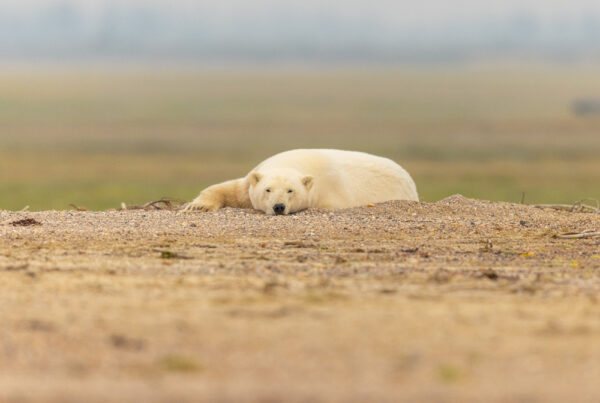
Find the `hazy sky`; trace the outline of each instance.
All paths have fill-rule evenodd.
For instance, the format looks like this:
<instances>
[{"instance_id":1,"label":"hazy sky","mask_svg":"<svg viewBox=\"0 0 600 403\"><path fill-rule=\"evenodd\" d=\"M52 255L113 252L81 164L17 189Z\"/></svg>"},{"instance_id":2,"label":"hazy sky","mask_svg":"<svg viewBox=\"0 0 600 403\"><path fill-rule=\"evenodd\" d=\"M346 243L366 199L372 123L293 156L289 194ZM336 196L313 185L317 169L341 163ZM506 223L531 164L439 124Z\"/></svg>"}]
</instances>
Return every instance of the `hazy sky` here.
<instances>
[{"instance_id":1,"label":"hazy sky","mask_svg":"<svg viewBox=\"0 0 600 403\"><path fill-rule=\"evenodd\" d=\"M600 0L0 0L0 55L33 54L37 52L75 54L95 51L106 54L168 52L190 54L264 55L271 57L283 54L347 57L360 54L366 58L370 54L386 57L425 55L451 58L475 52L528 52L535 50L562 56L576 54L600 56L597 45L600 40Z\"/></svg>"},{"instance_id":2,"label":"hazy sky","mask_svg":"<svg viewBox=\"0 0 600 403\"><path fill-rule=\"evenodd\" d=\"M416 24L426 21L444 21L460 19L470 19L480 17L500 17L517 13L529 14L551 20L560 17L580 18L591 12L600 15L600 0L429 0L286 0L139 0L76 0L75 3L86 6L92 13L95 8L110 4L117 5L128 4L151 4L168 9L176 7L197 9L221 17L229 15L267 14L277 11L296 11L300 14L316 12L328 12L353 17L371 15L399 23ZM63 3L68 0L2 0L1 9L6 7L20 9Z\"/></svg>"}]
</instances>

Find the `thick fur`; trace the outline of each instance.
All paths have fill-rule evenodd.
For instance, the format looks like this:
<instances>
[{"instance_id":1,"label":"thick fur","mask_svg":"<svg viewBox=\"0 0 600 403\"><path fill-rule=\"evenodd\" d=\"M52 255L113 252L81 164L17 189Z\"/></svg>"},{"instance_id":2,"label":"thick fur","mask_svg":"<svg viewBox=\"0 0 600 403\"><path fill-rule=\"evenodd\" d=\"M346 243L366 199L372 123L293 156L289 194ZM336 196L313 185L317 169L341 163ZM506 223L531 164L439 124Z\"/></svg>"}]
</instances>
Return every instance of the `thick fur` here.
<instances>
[{"instance_id":1,"label":"thick fur","mask_svg":"<svg viewBox=\"0 0 600 403\"><path fill-rule=\"evenodd\" d=\"M419 200L415 184L408 172L390 159L359 152L325 149L299 149L276 154L261 163L244 177L211 186L203 191L197 198L186 206L186 211L213 211L223 207L252 208L274 215L274 206L282 203L285 207L283 215L312 207L334 209L352 207L392 200Z\"/></svg>"}]
</instances>

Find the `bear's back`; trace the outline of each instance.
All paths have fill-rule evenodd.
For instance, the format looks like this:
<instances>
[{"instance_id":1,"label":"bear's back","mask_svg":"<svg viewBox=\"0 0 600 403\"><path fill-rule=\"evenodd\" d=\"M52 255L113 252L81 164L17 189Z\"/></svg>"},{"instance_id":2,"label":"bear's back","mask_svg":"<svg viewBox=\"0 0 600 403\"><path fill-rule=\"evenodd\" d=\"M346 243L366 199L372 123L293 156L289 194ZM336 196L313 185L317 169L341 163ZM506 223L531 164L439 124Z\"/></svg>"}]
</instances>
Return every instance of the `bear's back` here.
<instances>
[{"instance_id":1,"label":"bear's back","mask_svg":"<svg viewBox=\"0 0 600 403\"><path fill-rule=\"evenodd\" d=\"M310 207L343 208L391 200L418 200L416 187L411 177L400 165L389 159L361 152L330 149L296 149L277 154L264 161L253 170L261 172L267 171L276 173L278 169L293 169L304 175L309 175L314 177L313 199Z\"/></svg>"}]
</instances>

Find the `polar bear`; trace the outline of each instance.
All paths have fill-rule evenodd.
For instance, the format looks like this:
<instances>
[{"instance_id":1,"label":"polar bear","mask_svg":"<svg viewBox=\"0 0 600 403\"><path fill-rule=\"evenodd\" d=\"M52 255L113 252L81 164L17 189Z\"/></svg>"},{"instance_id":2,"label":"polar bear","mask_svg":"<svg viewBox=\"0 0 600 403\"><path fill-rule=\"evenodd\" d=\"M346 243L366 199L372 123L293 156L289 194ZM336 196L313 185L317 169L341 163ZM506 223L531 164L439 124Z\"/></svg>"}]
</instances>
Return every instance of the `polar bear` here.
<instances>
[{"instance_id":1,"label":"polar bear","mask_svg":"<svg viewBox=\"0 0 600 403\"><path fill-rule=\"evenodd\" d=\"M360 152L329 149L298 149L280 153L268 158L249 172L245 177L210 186L184 208L186 212L194 211L207 212L216 210L224 207L253 208L271 215L289 214L309 208L320 208L335 209L353 207L392 200L419 200L415 184L408 172L396 163L389 159Z\"/></svg>"}]
</instances>

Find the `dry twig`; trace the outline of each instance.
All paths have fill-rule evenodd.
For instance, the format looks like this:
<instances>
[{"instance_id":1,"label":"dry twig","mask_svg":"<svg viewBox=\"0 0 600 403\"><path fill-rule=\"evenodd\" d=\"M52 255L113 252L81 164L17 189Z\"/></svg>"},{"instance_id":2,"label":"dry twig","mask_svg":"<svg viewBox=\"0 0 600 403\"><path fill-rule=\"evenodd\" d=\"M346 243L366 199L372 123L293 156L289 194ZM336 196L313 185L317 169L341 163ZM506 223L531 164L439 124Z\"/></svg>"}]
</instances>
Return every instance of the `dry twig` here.
<instances>
[{"instance_id":1,"label":"dry twig","mask_svg":"<svg viewBox=\"0 0 600 403\"><path fill-rule=\"evenodd\" d=\"M184 201L178 199L170 198L162 198L162 199L146 203L140 206L138 205L127 206L125 203L121 203L121 207L120 210L170 210L168 211L180 210Z\"/></svg>"},{"instance_id":2,"label":"dry twig","mask_svg":"<svg viewBox=\"0 0 600 403\"><path fill-rule=\"evenodd\" d=\"M600 237L600 232L595 230L585 230L585 231L578 233L570 233L558 234L554 236L555 238L564 239L578 239L589 238Z\"/></svg>"},{"instance_id":3,"label":"dry twig","mask_svg":"<svg viewBox=\"0 0 600 403\"><path fill-rule=\"evenodd\" d=\"M600 214L600 201L596 199L588 198L577 201L573 205L566 204L537 204L532 206L539 208L549 208L557 210L572 212L576 212L595 213ZM583 203L586 201L592 201L597 205L595 206Z\"/></svg>"}]
</instances>

